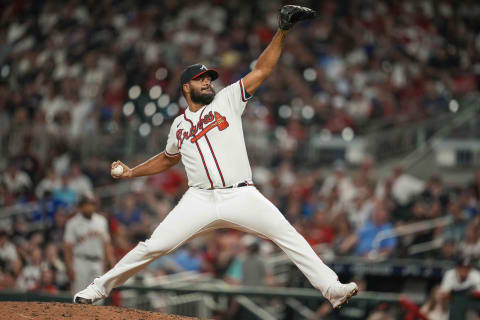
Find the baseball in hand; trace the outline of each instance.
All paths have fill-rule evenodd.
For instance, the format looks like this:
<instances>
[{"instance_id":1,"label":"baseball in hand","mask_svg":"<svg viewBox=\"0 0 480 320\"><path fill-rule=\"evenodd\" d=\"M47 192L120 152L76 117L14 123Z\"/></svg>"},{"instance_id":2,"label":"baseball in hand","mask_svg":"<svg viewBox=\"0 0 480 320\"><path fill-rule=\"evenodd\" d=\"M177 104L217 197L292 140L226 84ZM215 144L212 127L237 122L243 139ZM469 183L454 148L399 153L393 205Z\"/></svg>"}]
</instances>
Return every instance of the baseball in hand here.
<instances>
[{"instance_id":1,"label":"baseball in hand","mask_svg":"<svg viewBox=\"0 0 480 320\"><path fill-rule=\"evenodd\" d=\"M118 165L111 170L112 175L117 176L121 176L123 172L123 167L120 165Z\"/></svg>"}]
</instances>

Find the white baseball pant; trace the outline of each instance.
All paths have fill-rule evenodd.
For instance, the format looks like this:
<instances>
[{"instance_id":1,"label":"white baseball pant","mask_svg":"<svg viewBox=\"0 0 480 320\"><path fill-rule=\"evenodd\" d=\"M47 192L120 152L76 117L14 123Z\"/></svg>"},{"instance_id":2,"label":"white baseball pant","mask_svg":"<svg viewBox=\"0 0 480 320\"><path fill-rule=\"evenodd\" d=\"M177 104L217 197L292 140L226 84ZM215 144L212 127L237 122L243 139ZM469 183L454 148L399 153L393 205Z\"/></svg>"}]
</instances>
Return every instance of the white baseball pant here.
<instances>
[{"instance_id":1,"label":"white baseball pant","mask_svg":"<svg viewBox=\"0 0 480 320\"><path fill-rule=\"evenodd\" d=\"M334 271L324 264L307 242L284 217L278 209L253 186L235 188L207 190L194 188L189 188L177 205L154 231L150 238L144 242L139 242L137 246L124 256L112 269L102 276L95 279L94 283L106 298L113 288L121 285L129 278L144 268L158 257L169 254L186 242L202 233L221 228L231 228L255 234L271 240L281 248L303 273L315 288L319 289L324 295L329 286L336 282L338 278Z\"/></svg>"}]
</instances>

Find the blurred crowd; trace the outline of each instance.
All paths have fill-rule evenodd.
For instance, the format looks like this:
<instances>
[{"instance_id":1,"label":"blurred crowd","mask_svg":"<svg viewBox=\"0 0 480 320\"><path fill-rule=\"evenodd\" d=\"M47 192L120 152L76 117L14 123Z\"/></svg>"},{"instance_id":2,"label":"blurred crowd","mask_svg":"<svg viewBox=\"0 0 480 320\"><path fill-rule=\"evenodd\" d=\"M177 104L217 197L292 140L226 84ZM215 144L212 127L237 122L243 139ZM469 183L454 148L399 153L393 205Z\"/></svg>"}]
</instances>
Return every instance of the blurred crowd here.
<instances>
[{"instance_id":1,"label":"blurred crowd","mask_svg":"<svg viewBox=\"0 0 480 320\"><path fill-rule=\"evenodd\" d=\"M480 220L479 216L480 184L480 169L468 185L447 185L438 175L424 181L404 173L401 167L395 167L387 177L376 177L370 160L366 160L360 168L348 171L341 162L337 162L332 170L298 173L283 167L272 169L275 174L266 183L256 185L280 210L321 256L356 256L372 259L399 257L452 260L461 255L478 261L480 254ZM65 181L65 177L56 177L53 169L50 177L46 177L31 190L34 194L45 192L38 201L18 200L17 206L2 208L2 227L0 235L1 288L16 288L24 290L69 290L69 283L63 257L63 244L66 221L74 214L82 214L74 200L84 192L96 192L90 189L94 184L89 176L78 169L78 178ZM185 178L179 169L173 169L159 175L132 181L127 190L118 195L97 197L95 211L107 218L115 255L118 260L138 242L146 239L173 207L186 188ZM256 239L233 230L220 230L188 243L173 254L159 259L147 268L149 273L155 277L182 271L206 272L232 283L250 283L241 268L249 251L263 257L279 252L278 248L267 241ZM393 233L379 242L377 236L381 233L406 230L416 223L423 223L426 230L398 238ZM3 179L17 181L16 177L23 176L30 179L27 173L20 168L5 173ZM253 273L254 283L274 284L266 269L261 281L257 279L259 273ZM428 243L427 250L411 250ZM435 228L433 222L441 221ZM7 185L5 194L9 194Z\"/></svg>"},{"instance_id":2,"label":"blurred crowd","mask_svg":"<svg viewBox=\"0 0 480 320\"><path fill-rule=\"evenodd\" d=\"M199 62L218 69L221 77L216 83L217 90L247 74L275 31L280 1L141 1L19 1L2 3L0 66L0 137L3 168L9 164L5 160L27 153L34 153L40 173L45 174L45 164L66 150L115 157L159 148L171 119L186 107L179 91L179 75L185 66ZM274 73L260 88L245 117L249 120L246 124L247 139L251 150L259 150L268 145L294 153L310 138L323 130L337 135L347 128L357 133L379 123L391 126L435 116L443 112L457 112L460 107L456 98L477 90L480 42L478 35L479 23L475 15L480 9L476 1L329 1L303 2L319 12L318 19L299 25L290 32L282 58Z\"/></svg>"},{"instance_id":3,"label":"blurred crowd","mask_svg":"<svg viewBox=\"0 0 480 320\"><path fill-rule=\"evenodd\" d=\"M280 1L162 1L18 1L1 3L0 42L0 224L0 287L53 292L70 289L62 248L66 221L77 211L76 203L82 194L97 196L97 211L107 217L116 259L120 259L137 241L145 239L174 206L188 186L181 167L147 179L136 179L126 190L114 185L109 173L110 162L119 158L132 166L163 149L171 120L186 107L179 91L179 76L184 67L199 61L219 70L218 90L246 74L275 31ZM354 171L338 160L331 170L303 168L297 152L310 139L324 129L336 135L349 127L357 133L379 123L395 125L458 110L452 99L477 90L480 51L479 20L480 5L475 1L344 1L315 1L302 3L319 11L317 20L297 26L289 35L281 61L270 78L262 85L245 113L244 129L256 185L320 253L376 258L417 256L450 260L459 253L476 259L480 256L479 227L480 171L467 184L453 185L438 175L423 181L407 174L398 166L387 176L377 176L374 159L367 157ZM149 266L150 273L156 276L184 270L208 272L233 283L259 283L258 274L249 269L239 252L249 255L270 254L278 248L234 231L219 231L179 249L176 253ZM374 241L379 233L443 217L447 223L411 236ZM265 284L275 283L267 269L260 273ZM431 249L412 251L413 245L431 243Z\"/></svg>"}]
</instances>

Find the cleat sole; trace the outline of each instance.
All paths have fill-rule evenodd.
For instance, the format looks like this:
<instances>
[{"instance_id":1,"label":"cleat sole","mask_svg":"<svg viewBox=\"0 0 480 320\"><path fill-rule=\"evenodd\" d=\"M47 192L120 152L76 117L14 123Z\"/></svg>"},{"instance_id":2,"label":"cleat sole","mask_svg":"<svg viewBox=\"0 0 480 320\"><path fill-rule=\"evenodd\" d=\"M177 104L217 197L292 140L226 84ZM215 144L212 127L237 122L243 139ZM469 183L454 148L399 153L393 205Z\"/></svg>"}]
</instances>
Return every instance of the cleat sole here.
<instances>
[{"instance_id":1,"label":"cleat sole","mask_svg":"<svg viewBox=\"0 0 480 320\"><path fill-rule=\"evenodd\" d=\"M339 309L346 303L350 300L349 299L358 294L358 288L356 288L353 290L342 299L338 305L333 308L337 310Z\"/></svg>"}]
</instances>

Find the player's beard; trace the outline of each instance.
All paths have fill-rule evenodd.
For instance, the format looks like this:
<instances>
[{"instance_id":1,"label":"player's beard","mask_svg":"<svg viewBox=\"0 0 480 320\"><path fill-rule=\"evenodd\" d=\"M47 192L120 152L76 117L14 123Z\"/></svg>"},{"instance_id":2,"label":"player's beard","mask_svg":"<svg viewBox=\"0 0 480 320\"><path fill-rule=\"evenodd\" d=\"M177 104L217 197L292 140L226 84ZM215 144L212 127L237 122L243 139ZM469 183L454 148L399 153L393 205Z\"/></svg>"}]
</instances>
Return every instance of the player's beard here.
<instances>
[{"instance_id":1,"label":"player's beard","mask_svg":"<svg viewBox=\"0 0 480 320\"><path fill-rule=\"evenodd\" d=\"M210 104L214 99L216 93L215 93L214 89L210 87L211 91L209 92L202 93L201 90L197 92L193 89L190 94L190 99L191 97L192 102L199 104L206 105Z\"/></svg>"}]
</instances>

